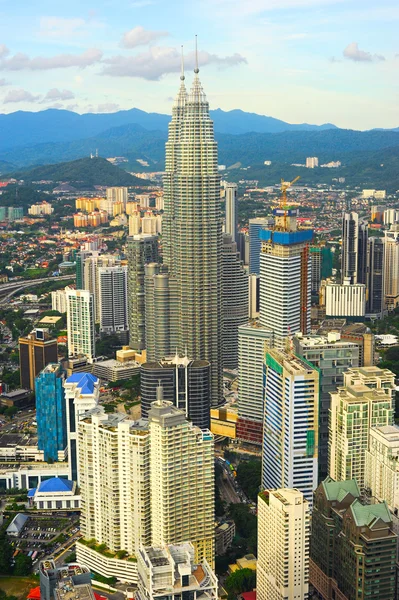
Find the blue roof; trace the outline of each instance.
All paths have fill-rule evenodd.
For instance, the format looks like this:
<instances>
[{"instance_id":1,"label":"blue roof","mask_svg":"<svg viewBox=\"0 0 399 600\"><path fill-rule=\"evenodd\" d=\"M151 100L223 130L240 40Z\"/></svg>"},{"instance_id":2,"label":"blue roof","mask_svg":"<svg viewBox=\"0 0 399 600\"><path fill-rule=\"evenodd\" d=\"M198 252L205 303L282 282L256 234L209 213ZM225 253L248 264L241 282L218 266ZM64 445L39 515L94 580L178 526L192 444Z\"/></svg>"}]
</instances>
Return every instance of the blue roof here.
<instances>
[{"instance_id":1,"label":"blue roof","mask_svg":"<svg viewBox=\"0 0 399 600\"><path fill-rule=\"evenodd\" d=\"M89 373L79 372L72 375L66 379L66 383L76 383L81 390L81 394L92 394L94 391L95 384L99 381L98 377Z\"/></svg>"},{"instance_id":2,"label":"blue roof","mask_svg":"<svg viewBox=\"0 0 399 600\"><path fill-rule=\"evenodd\" d=\"M69 492L73 490L74 482L70 480L55 477L41 482L38 487L38 492L42 493L61 492Z\"/></svg>"},{"instance_id":3,"label":"blue roof","mask_svg":"<svg viewBox=\"0 0 399 600\"><path fill-rule=\"evenodd\" d=\"M27 495L29 499L35 495L36 491L37 488L33 488L29 490Z\"/></svg>"}]
</instances>

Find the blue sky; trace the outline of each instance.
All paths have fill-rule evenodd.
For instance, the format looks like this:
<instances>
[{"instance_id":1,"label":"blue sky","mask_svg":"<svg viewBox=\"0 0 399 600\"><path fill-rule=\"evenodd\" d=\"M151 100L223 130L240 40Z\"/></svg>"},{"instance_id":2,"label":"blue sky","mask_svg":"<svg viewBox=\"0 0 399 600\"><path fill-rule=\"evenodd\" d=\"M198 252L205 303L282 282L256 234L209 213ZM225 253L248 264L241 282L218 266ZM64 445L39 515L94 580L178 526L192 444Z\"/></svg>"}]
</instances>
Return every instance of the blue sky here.
<instances>
[{"instance_id":1,"label":"blue sky","mask_svg":"<svg viewBox=\"0 0 399 600\"><path fill-rule=\"evenodd\" d=\"M35 0L0 0L0 112L13 112L17 110L42 110L48 107L66 108L80 112L108 112L135 107L148 111L171 113L171 99L177 92L180 45L184 46L188 85L192 76L194 37L198 33L200 76L212 108L232 109L237 108L294 122L324 123L332 122L342 127L358 129L399 127L399 3L395 0L277 0L198 0L182 2L174 0L99 0L95 3L84 0Z\"/></svg>"}]
</instances>

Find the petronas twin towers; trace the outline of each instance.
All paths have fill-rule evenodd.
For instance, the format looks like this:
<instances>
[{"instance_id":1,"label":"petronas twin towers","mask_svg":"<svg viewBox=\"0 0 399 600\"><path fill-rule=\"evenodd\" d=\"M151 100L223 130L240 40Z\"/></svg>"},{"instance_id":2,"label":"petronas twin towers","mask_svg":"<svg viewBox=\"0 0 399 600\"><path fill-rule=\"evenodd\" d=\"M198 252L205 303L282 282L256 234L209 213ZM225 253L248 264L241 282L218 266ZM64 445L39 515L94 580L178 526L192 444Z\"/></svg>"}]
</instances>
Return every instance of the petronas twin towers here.
<instances>
[{"instance_id":1,"label":"petronas twin towers","mask_svg":"<svg viewBox=\"0 0 399 600\"><path fill-rule=\"evenodd\" d=\"M211 405L219 404L222 399L222 225L220 210L220 181L218 173L217 145L214 139L213 123L209 115L209 106L199 79L197 66L191 90L187 93L185 85L185 77L182 71L180 88L174 103L166 148L166 171L164 183L163 250L164 264L163 271L168 273L170 291L167 318L170 324L170 349L175 353L175 345L179 353L186 353L190 358L208 360L211 364ZM157 348L146 347L148 355L157 358Z\"/></svg>"}]
</instances>

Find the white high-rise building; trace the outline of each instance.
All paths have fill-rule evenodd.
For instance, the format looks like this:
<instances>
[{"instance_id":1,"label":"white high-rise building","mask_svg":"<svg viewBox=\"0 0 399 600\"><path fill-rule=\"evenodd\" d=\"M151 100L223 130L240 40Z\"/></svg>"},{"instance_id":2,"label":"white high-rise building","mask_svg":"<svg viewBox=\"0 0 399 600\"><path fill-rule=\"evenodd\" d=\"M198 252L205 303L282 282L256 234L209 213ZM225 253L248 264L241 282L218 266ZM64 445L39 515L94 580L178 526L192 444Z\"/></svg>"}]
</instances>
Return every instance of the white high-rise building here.
<instances>
[{"instance_id":1,"label":"white high-rise building","mask_svg":"<svg viewBox=\"0 0 399 600\"><path fill-rule=\"evenodd\" d=\"M366 452L369 446L369 431L371 427L382 427L393 424L393 399L395 391L394 375L391 371L373 366L348 369L344 374L344 384L335 393L331 393L331 403L329 423L329 474L336 482L355 478L361 490L365 487L365 460Z\"/></svg>"},{"instance_id":2,"label":"white high-rise building","mask_svg":"<svg viewBox=\"0 0 399 600\"><path fill-rule=\"evenodd\" d=\"M100 305L99 282L99 267L108 267L120 265L120 260L117 256L104 254L97 252L90 256L85 258L83 266L83 283L82 288L91 292L94 298L94 316L96 324L100 322Z\"/></svg>"},{"instance_id":3,"label":"white high-rise building","mask_svg":"<svg viewBox=\"0 0 399 600\"><path fill-rule=\"evenodd\" d=\"M131 214L130 213L128 222L129 224L129 236L133 236L139 234L141 230L141 217L140 212L135 212Z\"/></svg>"},{"instance_id":4,"label":"white high-rise building","mask_svg":"<svg viewBox=\"0 0 399 600\"><path fill-rule=\"evenodd\" d=\"M100 380L95 376L90 373L86 373L78 372L67 378L64 384L66 411L66 422L69 475L69 479L79 482L78 456L79 452L79 440L78 431L79 421L86 412L94 408L98 405Z\"/></svg>"},{"instance_id":5,"label":"white high-rise building","mask_svg":"<svg viewBox=\"0 0 399 600\"><path fill-rule=\"evenodd\" d=\"M259 317L259 305L260 279L259 275L253 273L248 276L249 292L248 309L249 307L248 316L250 320L255 319Z\"/></svg>"},{"instance_id":6,"label":"white high-rise building","mask_svg":"<svg viewBox=\"0 0 399 600\"><path fill-rule=\"evenodd\" d=\"M52 306L52 310L55 310L61 313L67 313L67 303L66 292L70 289L75 289L67 285L64 289L53 291L51 293Z\"/></svg>"},{"instance_id":7,"label":"white high-rise building","mask_svg":"<svg viewBox=\"0 0 399 600\"><path fill-rule=\"evenodd\" d=\"M399 510L399 427L396 425L388 425L381 427L374 427L369 430L369 441L368 448L365 452L365 488L369 490L372 497L375 497L379 502L386 501L391 511L397 515Z\"/></svg>"},{"instance_id":8,"label":"white high-rise building","mask_svg":"<svg viewBox=\"0 0 399 600\"><path fill-rule=\"evenodd\" d=\"M170 600L178 600L185 598L196 600L218 600L218 581L216 576L206 560L199 562L195 560L194 549L191 543L187 542L182 544L145 547L140 548L138 555L138 590L135 596L136 600L165 600L165 593Z\"/></svg>"},{"instance_id":9,"label":"white high-rise building","mask_svg":"<svg viewBox=\"0 0 399 600\"><path fill-rule=\"evenodd\" d=\"M95 357L95 335L94 312L94 301L93 294L86 290L80 290L66 289L67 309L67 327L68 349L69 356L85 355L90 360Z\"/></svg>"},{"instance_id":10,"label":"white high-rise building","mask_svg":"<svg viewBox=\"0 0 399 600\"><path fill-rule=\"evenodd\" d=\"M132 561L136 557L140 544L151 544L151 515L148 508L150 503L150 442L147 422L133 422L124 414L116 413L106 414L101 406L85 414L79 425L79 483L81 491L81 530L84 540L96 540L97 544L107 548L108 557L97 551L96 547L84 544L77 544L78 560L104 576L115 576L124 581L137 581L137 563Z\"/></svg>"},{"instance_id":11,"label":"white high-rise building","mask_svg":"<svg viewBox=\"0 0 399 600\"><path fill-rule=\"evenodd\" d=\"M276 347L284 348L287 337L301 331L304 335L310 331L311 285L311 263L309 245L313 236L313 230L297 230L297 210L284 207L274 210L275 218L274 230L260 230L261 247L260 264L260 322L265 328L274 332L274 342Z\"/></svg>"},{"instance_id":12,"label":"white high-rise building","mask_svg":"<svg viewBox=\"0 0 399 600\"><path fill-rule=\"evenodd\" d=\"M266 355L266 366L262 466L262 487L267 489L272 488L293 487L301 491L311 506L313 502L313 493L318 483L318 444L319 412L319 371L311 366L308 362L293 355L277 350L269 350Z\"/></svg>"},{"instance_id":13,"label":"white high-rise building","mask_svg":"<svg viewBox=\"0 0 399 600\"><path fill-rule=\"evenodd\" d=\"M233 242L237 242L238 218L238 203L237 192L238 186L234 183L227 183L225 187L225 233L230 234Z\"/></svg>"},{"instance_id":14,"label":"white high-rise building","mask_svg":"<svg viewBox=\"0 0 399 600\"><path fill-rule=\"evenodd\" d=\"M319 162L318 157L307 157L306 160L306 168L315 168L319 166Z\"/></svg>"},{"instance_id":15,"label":"white high-rise building","mask_svg":"<svg viewBox=\"0 0 399 600\"><path fill-rule=\"evenodd\" d=\"M128 187L110 187L106 189L107 199L108 200L114 203L122 203L125 209L128 201Z\"/></svg>"},{"instance_id":16,"label":"white high-rise building","mask_svg":"<svg viewBox=\"0 0 399 600\"><path fill-rule=\"evenodd\" d=\"M309 556L310 516L309 503L301 492L296 489L278 489L261 492L258 497L258 550L257 573L257 600L307 600L309 591Z\"/></svg>"},{"instance_id":17,"label":"white high-rise building","mask_svg":"<svg viewBox=\"0 0 399 600\"><path fill-rule=\"evenodd\" d=\"M189 541L193 544L196 565L206 560L212 566L214 562L214 460L213 436L208 430L201 430L186 420L185 414L171 403L163 400L162 388L158 387L156 401L149 412L149 421L132 422L125 414L105 414L102 408L86 413L79 423L79 483L82 501L81 529L84 539L76 545L79 560L101 575L114 576L129 582L137 582L137 552L140 545L162 546L166 544L179 544ZM108 549L106 554L97 548L102 544Z\"/></svg>"},{"instance_id":18,"label":"white high-rise building","mask_svg":"<svg viewBox=\"0 0 399 600\"><path fill-rule=\"evenodd\" d=\"M238 412L237 437L242 440L253 444L262 445L262 439L264 408L264 367L266 351L272 343L272 332L260 326L256 321L238 328L239 385L238 400Z\"/></svg>"},{"instance_id":19,"label":"white high-rise building","mask_svg":"<svg viewBox=\"0 0 399 600\"><path fill-rule=\"evenodd\" d=\"M201 430L187 421L183 412L178 409L170 402L164 401L160 395L149 412L149 427L151 443L150 461L152 545L179 543L189 539L195 549L195 561L200 562L206 559L213 568L214 562L215 547L214 534L214 449L213 436L209 430Z\"/></svg>"},{"instance_id":20,"label":"white high-rise building","mask_svg":"<svg viewBox=\"0 0 399 600\"><path fill-rule=\"evenodd\" d=\"M399 304L399 225L392 226L390 231L385 232L385 237L384 242L385 246L384 255L384 270L385 292L385 305L388 310L394 310Z\"/></svg>"},{"instance_id":21,"label":"white high-rise building","mask_svg":"<svg viewBox=\"0 0 399 600\"><path fill-rule=\"evenodd\" d=\"M117 266L113 267L99 267L99 284L100 332L107 334L111 334L115 333L121 335L125 344L128 340L128 328L129 330L128 315L127 280L127 266Z\"/></svg>"}]
</instances>

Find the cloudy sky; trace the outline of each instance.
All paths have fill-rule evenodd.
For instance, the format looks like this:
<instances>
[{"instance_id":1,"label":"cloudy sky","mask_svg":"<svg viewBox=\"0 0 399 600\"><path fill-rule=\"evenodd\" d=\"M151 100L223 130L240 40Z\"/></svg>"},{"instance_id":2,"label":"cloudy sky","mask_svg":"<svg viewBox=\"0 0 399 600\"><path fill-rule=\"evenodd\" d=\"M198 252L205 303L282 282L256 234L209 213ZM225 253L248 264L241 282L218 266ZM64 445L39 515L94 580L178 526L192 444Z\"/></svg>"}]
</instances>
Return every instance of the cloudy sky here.
<instances>
[{"instance_id":1,"label":"cloudy sky","mask_svg":"<svg viewBox=\"0 0 399 600\"><path fill-rule=\"evenodd\" d=\"M171 103L179 84L180 46L184 46L188 85L192 77L194 37L198 33L200 76L212 108L232 109L237 108L294 122L319 123L332 122L342 127L359 129L399 127L399 4L396 0L235 0L99 0L95 4L86 0L17 0L0 0L0 112L13 112L17 110L42 110L49 107L65 108L79 112L108 112L135 107L148 111L170 113Z\"/></svg>"}]
</instances>

